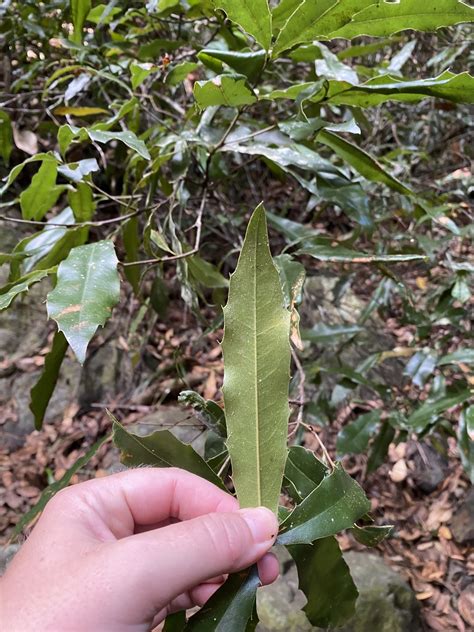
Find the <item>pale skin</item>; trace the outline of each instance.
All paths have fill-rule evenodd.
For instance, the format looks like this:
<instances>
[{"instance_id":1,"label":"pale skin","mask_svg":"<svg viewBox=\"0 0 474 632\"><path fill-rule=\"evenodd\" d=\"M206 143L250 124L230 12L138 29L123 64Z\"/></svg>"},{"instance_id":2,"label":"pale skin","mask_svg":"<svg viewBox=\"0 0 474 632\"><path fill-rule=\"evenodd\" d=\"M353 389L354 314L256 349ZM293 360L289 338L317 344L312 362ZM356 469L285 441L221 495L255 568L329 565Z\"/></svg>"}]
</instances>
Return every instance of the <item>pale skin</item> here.
<instances>
[{"instance_id":1,"label":"pale skin","mask_svg":"<svg viewBox=\"0 0 474 632\"><path fill-rule=\"evenodd\" d=\"M275 541L278 525L274 513L264 508L240 510L235 498L206 481L187 472L172 468L162 470L143 468L81 483L60 492L50 501L34 529L0 582L0 628L12 632L144 632L150 630L164 619L168 613L203 605L221 585L228 574L248 567L257 562L262 584L272 583L278 575L278 561L269 551Z\"/></svg>"}]
</instances>

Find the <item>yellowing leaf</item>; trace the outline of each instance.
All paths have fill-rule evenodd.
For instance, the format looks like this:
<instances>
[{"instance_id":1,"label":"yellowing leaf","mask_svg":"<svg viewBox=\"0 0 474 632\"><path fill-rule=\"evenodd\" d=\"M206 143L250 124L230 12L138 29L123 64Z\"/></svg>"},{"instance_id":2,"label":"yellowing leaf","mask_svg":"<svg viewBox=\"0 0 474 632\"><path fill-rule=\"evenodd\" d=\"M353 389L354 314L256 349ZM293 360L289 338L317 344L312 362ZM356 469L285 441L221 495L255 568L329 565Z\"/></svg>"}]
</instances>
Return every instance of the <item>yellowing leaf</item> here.
<instances>
[{"instance_id":1,"label":"yellowing leaf","mask_svg":"<svg viewBox=\"0 0 474 632\"><path fill-rule=\"evenodd\" d=\"M61 106L54 109L53 113L56 115L71 115L81 117L83 117L100 114L108 114L108 111L102 108L96 107L83 107L65 106Z\"/></svg>"}]
</instances>

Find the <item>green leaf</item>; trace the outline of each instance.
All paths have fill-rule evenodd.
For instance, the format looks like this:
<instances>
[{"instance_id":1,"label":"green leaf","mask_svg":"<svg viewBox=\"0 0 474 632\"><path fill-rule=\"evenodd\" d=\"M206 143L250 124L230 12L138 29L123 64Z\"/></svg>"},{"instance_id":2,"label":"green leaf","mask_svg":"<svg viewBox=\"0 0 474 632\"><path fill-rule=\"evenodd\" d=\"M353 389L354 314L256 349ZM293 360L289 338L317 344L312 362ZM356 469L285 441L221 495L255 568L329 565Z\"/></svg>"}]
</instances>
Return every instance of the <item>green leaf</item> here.
<instances>
[{"instance_id":1,"label":"green leaf","mask_svg":"<svg viewBox=\"0 0 474 632\"><path fill-rule=\"evenodd\" d=\"M111 314L112 309L120 299L120 281L117 269L118 262L112 242L107 240L73 248L66 260L62 261L58 268L56 288L47 296L48 315L57 322L59 330L62 331L81 364L85 361L87 346L99 326L103 326Z\"/></svg>"},{"instance_id":2,"label":"green leaf","mask_svg":"<svg viewBox=\"0 0 474 632\"><path fill-rule=\"evenodd\" d=\"M300 262L296 261L289 254L284 254L278 256L273 259L278 271L284 298L284 304L287 309L292 307L301 303L302 299L302 292L306 274L304 266Z\"/></svg>"},{"instance_id":3,"label":"green leaf","mask_svg":"<svg viewBox=\"0 0 474 632\"><path fill-rule=\"evenodd\" d=\"M25 514L21 518L14 528L11 538L16 538L23 530L27 526L43 511L46 505L56 493L68 486L73 476L94 457L97 452L102 445L109 440L109 435L102 438L92 445L83 456L78 459L65 473L61 478L44 489L37 503Z\"/></svg>"},{"instance_id":4,"label":"green leaf","mask_svg":"<svg viewBox=\"0 0 474 632\"><path fill-rule=\"evenodd\" d=\"M44 368L39 379L32 388L30 392L30 409L34 415L35 423L35 429L40 430L42 426L47 407L56 385L61 365L66 353L68 346L67 340L61 332L56 332L53 341L51 349L46 356L45 361Z\"/></svg>"},{"instance_id":5,"label":"green leaf","mask_svg":"<svg viewBox=\"0 0 474 632\"><path fill-rule=\"evenodd\" d=\"M50 269L46 270L39 270L31 272L22 277L16 281L0 289L0 311L6 309L17 295L28 290L30 286L39 281L50 274L53 270Z\"/></svg>"},{"instance_id":6,"label":"green leaf","mask_svg":"<svg viewBox=\"0 0 474 632\"><path fill-rule=\"evenodd\" d=\"M272 27L272 19L267 0L240 0L238 3L233 0L213 0L214 8L223 10L231 21L234 22L255 39L264 49L269 50L271 45Z\"/></svg>"},{"instance_id":7,"label":"green leaf","mask_svg":"<svg viewBox=\"0 0 474 632\"><path fill-rule=\"evenodd\" d=\"M196 281L208 288L227 288L229 284L228 280L224 277L214 265L206 261L197 255L188 258L189 271Z\"/></svg>"},{"instance_id":8,"label":"green leaf","mask_svg":"<svg viewBox=\"0 0 474 632\"><path fill-rule=\"evenodd\" d=\"M0 196L2 196L10 186L16 179L22 171L25 166L30 163L39 161L44 162L52 162L57 165L58 161L52 154L44 153L40 153L27 159L21 163L17 165L11 170L5 183L0 190Z\"/></svg>"},{"instance_id":9,"label":"green leaf","mask_svg":"<svg viewBox=\"0 0 474 632\"><path fill-rule=\"evenodd\" d=\"M468 389L457 392L455 391L447 394L446 396L433 400L429 398L417 409L410 415L406 421L406 428L418 433L422 432L429 424L435 422L439 415L453 407L464 402L470 398L470 393Z\"/></svg>"},{"instance_id":10,"label":"green leaf","mask_svg":"<svg viewBox=\"0 0 474 632\"><path fill-rule=\"evenodd\" d=\"M102 108L96 107L80 107L66 106L62 106L54 109L53 113L56 115L63 116L70 115L80 117L84 117L96 115L101 114L107 114L110 112Z\"/></svg>"},{"instance_id":11,"label":"green leaf","mask_svg":"<svg viewBox=\"0 0 474 632\"><path fill-rule=\"evenodd\" d=\"M139 224L138 217L132 217L123 224L122 229L122 235L125 252L125 262L134 262L138 260L139 256L140 235L139 234ZM131 285L136 296L139 296L141 272L141 266L136 265L134 266L126 266L124 269L124 274Z\"/></svg>"},{"instance_id":12,"label":"green leaf","mask_svg":"<svg viewBox=\"0 0 474 632\"><path fill-rule=\"evenodd\" d=\"M396 2L382 2L374 3L352 16L351 20L344 26L330 33L330 38L344 38L351 39L362 35L378 37L388 36L404 30L433 31L442 27L451 26L461 23L474 21L474 10L466 4L457 0L432 0L420 7L419 0L400 0Z\"/></svg>"},{"instance_id":13,"label":"green leaf","mask_svg":"<svg viewBox=\"0 0 474 632\"><path fill-rule=\"evenodd\" d=\"M328 325L322 322L314 325L312 329L302 329L302 339L307 340L315 344L339 344L341 338L363 332L365 329L356 324Z\"/></svg>"},{"instance_id":14,"label":"green leaf","mask_svg":"<svg viewBox=\"0 0 474 632\"><path fill-rule=\"evenodd\" d=\"M384 461L388 451L389 446L395 436L395 430L387 421L383 421L381 430L375 439L372 445L371 451L368 458L367 465L367 474L368 474L376 470Z\"/></svg>"},{"instance_id":15,"label":"green leaf","mask_svg":"<svg viewBox=\"0 0 474 632\"><path fill-rule=\"evenodd\" d=\"M222 61L226 64L233 70L238 73L247 77L251 82L257 80L264 66L266 56L265 51L227 51L225 50L205 48L198 53L197 58L204 64L219 73L222 72Z\"/></svg>"},{"instance_id":16,"label":"green leaf","mask_svg":"<svg viewBox=\"0 0 474 632\"><path fill-rule=\"evenodd\" d=\"M0 110L0 155L5 165L8 165L11 153L13 150L13 133L10 116L5 112Z\"/></svg>"},{"instance_id":17,"label":"green leaf","mask_svg":"<svg viewBox=\"0 0 474 632\"><path fill-rule=\"evenodd\" d=\"M105 144L114 140L120 141L133 150L146 160L151 160L151 157L143 140L137 138L137 136L130 130L120 131L106 131L89 128L80 128L68 125L63 125L58 132L58 140L60 151L64 155L71 143L76 139L83 141L88 138L93 141Z\"/></svg>"},{"instance_id":18,"label":"green leaf","mask_svg":"<svg viewBox=\"0 0 474 632\"><path fill-rule=\"evenodd\" d=\"M223 346L225 373L223 390L229 439L227 443L232 462L233 478L241 507L265 506L276 512L287 453L286 440L289 411L288 398L290 354L289 336L290 314L284 307L278 272L273 263L269 247L264 206L258 205L249 223L236 271L231 277L228 302L224 310L224 333Z\"/></svg>"},{"instance_id":19,"label":"green leaf","mask_svg":"<svg viewBox=\"0 0 474 632\"><path fill-rule=\"evenodd\" d=\"M74 216L77 222L87 222L91 220L94 214L96 208L96 204L93 197L93 193L91 187L86 182L78 182L76 190L68 190L68 200L74 214Z\"/></svg>"},{"instance_id":20,"label":"green leaf","mask_svg":"<svg viewBox=\"0 0 474 632\"><path fill-rule=\"evenodd\" d=\"M389 174L376 159L356 145L331 132L322 129L317 136L317 140L330 147L339 156L350 165L359 173L369 180L376 182L381 182L397 192L407 195L411 195L412 191L397 179Z\"/></svg>"},{"instance_id":21,"label":"green leaf","mask_svg":"<svg viewBox=\"0 0 474 632\"><path fill-rule=\"evenodd\" d=\"M347 83L339 82L330 82L329 89L324 99L336 105L350 105L365 108L389 101L416 102L428 97L443 99L461 103L474 103L474 78L467 72L456 74L446 70L444 73L434 78L411 80L385 75L373 78L366 82L357 86L353 86Z\"/></svg>"},{"instance_id":22,"label":"green leaf","mask_svg":"<svg viewBox=\"0 0 474 632\"><path fill-rule=\"evenodd\" d=\"M472 484L474 484L474 406L470 406L462 412L459 425L457 437L458 437L458 445L462 464Z\"/></svg>"},{"instance_id":23,"label":"green leaf","mask_svg":"<svg viewBox=\"0 0 474 632\"><path fill-rule=\"evenodd\" d=\"M170 85L175 86L182 82L185 79L194 71L199 67L199 64L192 62L183 62L172 66L166 77L165 83ZM198 56L199 59L199 53Z\"/></svg>"},{"instance_id":24,"label":"green leaf","mask_svg":"<svg viewBox=\"0 0 474 632\"><path fill-rule=\"evenodd\" d=\"M27 220L33 220L40 221L56 202L64 187L56 186L57 170L57 166L55 162L51 161L43 161L39 170L33 177L29 186L20 194L20 202L23 218Z\"/></svg>"},{"instance_id":25,"label":"green leaf","mask_svg":"<svg viewBox=\"0 0 474 632\"><path fill-rule=\"evenodd\" d=\"M474 364L474 349L462 348L454 352L446 355L442 357L438 362L438 366L442 366L450 364L461 363L470 364Z\"/></svg>"},{"instance_id":26,"label":"green leaf","mask_svg":"<svg viewBox=\"0 0 474 632\"><path fill-rule=\"evenodd\" d=\"M285 485L289 487L289 492L294 501L298 503L308 496L322 481L329 470L312 452L300 446L290 446L284 474Z\"/></svg>"},{"instance_id":27,"label":"green leaf","mask_svg":"<svg viewBox=\"0 0 474 632\"><path fill-rule=\"evenodd\" d=\"M351 532L357 541L365 546L370 547L376 546L392 533L393 527L392 525L376 526L368 526L360 527L355 524Z\"/></svg>"},{"instance_id":28,"label":"green leaf","mask_svg":"<svg viewBox=\"0 0 474 632\"><path fill-rule=\"evenodd\" d=\"M253 630L257 620L255 611L256 593L260 583L257 568L255 567L230 576L221 587L206 603L199 612L190 618L185 628L185 632L242 632Z\"/></svg>"},{"instance_id":29,"label":"green leaf","mask_svg":"<svg viewBox=\"0 0 474 632\"><path fill-rule=\"evenodd\" d=\"M278 56L284 51L299 43L313 41L318 33L318 22L332 6L338 4L338 0L320 0L316 2L313 0L303 0L281 28L277 39L273 49L273 56Z\"/></svg>"},{"instance_id":30,"label":"green leaf","mask_svg":"<svg viewBox=\"0 0 474 632\"><path fill-rule=\"evenodd\" d=\"M354 614L358 591L353 581L348 567L343 557L337 541L334 537L327 537L310 544L296 545L287 547L296 564L299 581L299 587L304 593L307 599L307 603L304 609L308 619L314 627L331 628L340 626Z\"/></svg>"},{"instance_id":31,"label":"green leaf","mask_svg":"<svg viewBox=\"0 0 474 632\"><path fill-rule=\"evenodd\" d=\"M218 404L211 400L206 400L195 391L186 390L180 392L178 396L178 403L189 406L198 412L199 418L205 426L211 429L221 436L226 437L226 423L224 410Z\"/></svg>"},{"instance_id":32,"label":"green leaf","mask_svg":"<svg viewBox=\"0 0 474 632\"><path fill-rule=\"evenodd\" d=\"M86 176L93 172L99 171L100 169L96 159L84 159L75 163L71 163L64 165L60 165L57 172L77 183L83 181Z\"/></svg>"},{"instance_id":33,"label":"green leaf","mask_svg":"<svg viewBox=\"0 0 474 632\"><path fill-rule=\"evenodd\" d=\"M370 439L375 431L380 421L380 411L375 410L368 413L361 415L354 421L344 426L338 434L337 439L337 452L339 455L350 454L359 454L365 451Z\"/></svg>"},{"instance_id":34,"label":"green leaf","mask_svg":"<svg viewBox=\"0 0 474 632\"><path fill-rule=\"evenodd\" d=\"M91 9L91 0L70 0L71 9L74 28L74 32L72 37L72 41L77 44L81 44L82 42L83 29L85 21Z\"/></svg>"},{"instance_id":35,"label":"green leaf","mask_svg":"<svg viewBox=\"0 0 474 632\"><path fill-rule=\"evenodd\" d=\"M424 255L406 254L390 254L386 255L370 254L357 251L352 251L344 246L338 245L333 246L327 239L321 239L318 244L318 238L303 244L296 254L305 254L322 261L347 262L362 264L380 262L393 263L426 259Z\"/></svg>"},{"instance_id":36,"label":"green leaf","mask_svg":"<svg viewBox=\"0 0 474 632\"><path fill-rule=\"evenodd\" d=\"M223 74L206 81L197 81L194 85L194 97L199 108L204 109L211 106L239 106L256 102L257 98L250 89L246 86L246 77L239 75L227 75Z\"/></svg>"},{"instance_id":37,"label":"green leaf","mask_svg":"<svg viewBox=\"0 0 474 632\"><path fill-rule=\"evenodd\" d=\"M180 441L168 430L156 431L146 436L141 436L131 433L109 413L113 423L113 442L121 450L121 462L128 467L136 467L144 465L156 467L179 467L199 476L222 488L223 484L214 472L191 446Z\"/></svg>"},{"instance_id":38,"label":"green leaf","mask_svg":"<svg viewBox=\"0 0 474 632\"><path fill-rule=\"evenodd\" d=\"M280 526L280 534L277 541L285 546L295 544L310 544L318 539L333 535L342 530L352 527L353 523L360 518L370 510L370 503L359 485L345 472L340 464L336 464L334 469L291 513Z\"/></svg>"},{"instance_id":39,"label":"green leaf","mask_svg":"<svg viewBox=\"0 0 474 632\"><path fill-rule=\"evenodd\" d=\"M298 7L304 0L280 0L280 2L273 8L272 13L272 21L273 33L276 34L285 24L290 17L295 11Z\"/></svg>"},{"instance_id":40,"label":"green leaf","mask_svg":"<svg viewBox=\"0 0 474 632\"><path fill-rule=\"evenodd\" d=\"M167 616L163 626L162 632L181 632L185 629L186 621L186 611L183 610L178 612L171 614Z\"/></svg>"},{"instance_id":41,"label":"green leaf","mask_svg":"<svg viewBox=\"0 0 474 632\"><path fill-rule=\"evenodd\" d=\"M29 238L22 246L23 255L28 258L21 264L21 271L25 274L31 271L41 259L50 253L54 246L66 235L67 231L66 226L74 222L74 217L71 208L66 207L59 215L55 216L46 222L44 228L38 233ZM64 224L64 228L60 226L56 226L56 224ZM20 247L21 241L17 247Z\"/></svg>"}]
</instances>

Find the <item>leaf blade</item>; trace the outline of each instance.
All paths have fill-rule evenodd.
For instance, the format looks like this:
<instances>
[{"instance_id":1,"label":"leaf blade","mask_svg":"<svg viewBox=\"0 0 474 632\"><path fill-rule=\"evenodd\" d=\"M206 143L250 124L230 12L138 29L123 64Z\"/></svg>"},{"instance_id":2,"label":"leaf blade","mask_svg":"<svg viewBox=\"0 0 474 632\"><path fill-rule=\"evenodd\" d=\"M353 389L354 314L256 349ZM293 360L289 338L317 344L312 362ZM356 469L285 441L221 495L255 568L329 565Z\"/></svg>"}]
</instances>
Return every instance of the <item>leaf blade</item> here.
<instances>
[{"instance_id":1,"label":"leaf blade","mask_svg":"<svg viewBox=\"0 0 474 632\"><path fill-rule=\"evenodd\" d=\"M286 441L288 414L288 394L290 353L289 338L290 314L284 307L278 272L273 263L269 247L264 207L260 204L252 215L236 270L230 280L229 299L224 311L224 338L222 343L225 366L224 387L223 387L228 434L228 446L232 461L234 481L241 506L266 506L276 512L287 452ZM265 297L265 301L258 301L259 297Z\"/></svg>"},{"instance_id":2,"label":"leaf blade","mask_svg":"<svg viewBox=\"0 0 474 632\"><path fill-rule=\"evenodd\" d=\"M238 3L233 0L214 0L215 7L224 11L229 19L239 25L244 31L252 36L266 50L270 49L272 32L272 18L267 0L240 0Z\"/></svg>"}]
</instances>

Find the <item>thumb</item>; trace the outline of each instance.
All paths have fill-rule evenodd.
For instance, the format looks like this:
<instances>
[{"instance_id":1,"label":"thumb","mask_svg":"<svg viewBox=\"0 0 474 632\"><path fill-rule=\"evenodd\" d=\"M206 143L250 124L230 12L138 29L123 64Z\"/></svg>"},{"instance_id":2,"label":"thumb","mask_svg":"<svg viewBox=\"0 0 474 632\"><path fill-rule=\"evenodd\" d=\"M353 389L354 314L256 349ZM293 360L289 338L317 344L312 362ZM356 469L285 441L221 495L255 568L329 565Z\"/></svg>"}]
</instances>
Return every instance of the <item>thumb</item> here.
<instances>
[{"instance_id":1,"label":"thumb","mask_svg":"<svg viewBox=\"0 0 474 632\"><path fill-rule=\"evenodd\" d=\"M172 599L195 586L216 576L233 572L246 568L259 560L273 546L278 530L278 523L274 514L268 509L261 507L228 513L212 513L120 540L115 544L121 549L116 558L121 569L126 569L126 575L122 580L128 583L132 580L134 588L140 587L141 596L148 598L148 603L165 605ZM134 569L132 578L130 568Z\"/></svg>"}]
</instances>

